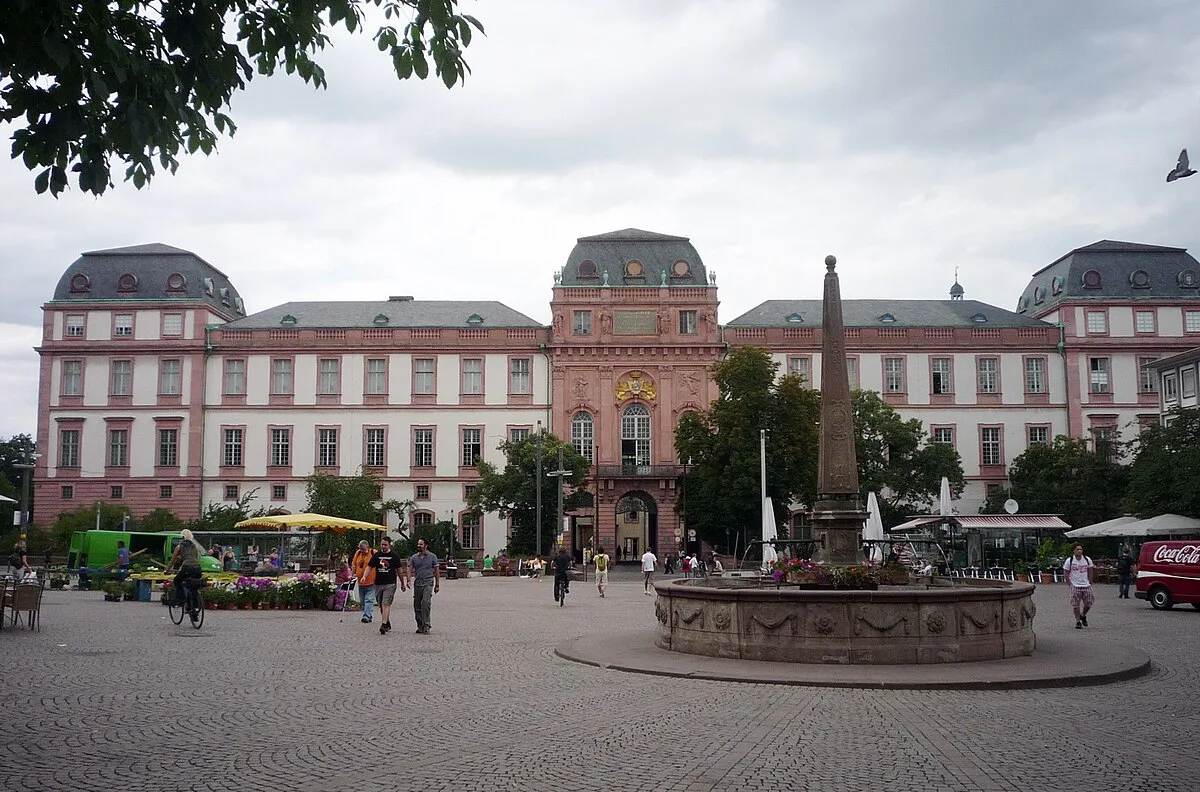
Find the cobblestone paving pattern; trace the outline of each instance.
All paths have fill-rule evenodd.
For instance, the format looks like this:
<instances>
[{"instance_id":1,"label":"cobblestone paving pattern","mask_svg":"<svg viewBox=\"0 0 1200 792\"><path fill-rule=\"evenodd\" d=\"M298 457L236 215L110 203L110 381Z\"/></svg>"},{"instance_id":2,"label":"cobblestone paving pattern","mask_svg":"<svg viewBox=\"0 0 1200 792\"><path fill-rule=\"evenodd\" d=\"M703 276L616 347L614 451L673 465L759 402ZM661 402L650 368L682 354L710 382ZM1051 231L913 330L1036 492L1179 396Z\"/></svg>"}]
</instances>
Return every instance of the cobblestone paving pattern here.
<instances>
[{"instance_id":1,"label":"cobblestone paving pattern","mask_svg":"<svg viewBox=\"0 0 1200 792\"><path fill-rule=\"evenodd\" d=\"M1160 614L1138 600L1117 600L1115 587L1100 587L1088 637L1100 653L1113 641L1137 643L1155 659L1150 675L1114 685L1025 691L875 691L777 686L654 677L576 665L553 656L553 646L569 637L655 626L653 597L643 597L641 585L618 573L605 600L588 584L576 583L565 609L553 605L550 582L491 579L447 581L434 599L432 635L415 635L409 597L398 597L393 633L385 636L350 613L209 611L203 630L172 626L160 604L105 603L97 592L47 592L41 631L0 632L3 677L0 682L0 789L16 790L177 790L593 790L600 792L643 790L889 790L893 792L1057 792L1195 792L1200 786L1200 698L1197 694L1200 613L1187 606ZM1038 633L1073 629L1063 587L1040 587Z\"/></svg>"}]
</instances>

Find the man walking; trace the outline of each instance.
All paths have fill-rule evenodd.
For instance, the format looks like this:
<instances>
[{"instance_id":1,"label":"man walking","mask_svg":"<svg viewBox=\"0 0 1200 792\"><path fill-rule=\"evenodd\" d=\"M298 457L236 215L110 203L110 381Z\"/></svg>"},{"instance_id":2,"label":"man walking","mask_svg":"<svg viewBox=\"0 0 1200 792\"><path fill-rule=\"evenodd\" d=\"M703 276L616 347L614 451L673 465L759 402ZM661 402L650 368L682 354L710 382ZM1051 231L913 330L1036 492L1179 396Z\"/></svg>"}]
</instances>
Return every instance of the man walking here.
<instances>
[{"instance_id":1,"label":"man walking","mask_svg":"<svg viewBox=\"0 0 1200 792\"><path fill-rule=\"evenodd\" d=\"M651 592L650 587L653 574L656 569L658 562L656 555L649 549L641 556L641 566L644 577L644 592L646 596L650 596Z\"/></svg>"},{"instance_id":2,"label":"man walking","mask_svg":"<svg viewBox=\"0 0 1200 792\"><path fill-rule=\"evenodd\" d=\"M359 544L351 563L354 574L358 582L360 597L362 604L362 623L371 623L374 599L374 585L376 577L376 570L370 566L370 562L374 554L367 540L362 540Z\"/></svg>"},{"instance_id":3,"label":"man walking","mask_svg":"<svg viewBox=\"0 0 1200 792\"><path fill-rule=\"evenodd\" d=\"M397 571L402 562L399 556L392 550L390 539L385 535L380 541L380 550L373 555L369 565L375 570L375 594L380 610L382 622L380 629L380 634L385 634L391 630L390 617L391 606L394 600L397 584ZM402 578L399 585L403 592L406 585Z\"/></svg>"},{"instance_id":4,"label":"man walking","mask_svg":"<svg viewBox=\"0 0 1200 792\"><path fill-rule=\"evenodd\" d=\"M431 630L431 606L432 594L440 591L440 576L437 556L428 551L425 539L417 539L418 552L411 557L404 573L406 582L410 577L413 593L414 613L417 625L416 634L428 634Z\"/></svg>"},{"instance_id":5,"label":"man walking","mask_svg":"<svg viewBox=\"0 0 1200 792\"><path fill-rule=\"evenodd\" d=\"M1119 580L1119 598L1129 598L1129 593L1132 576L1134 561L1131 556L1129 548L1125 547L1122 554L1117 563L1117 569Z\"/></svg>"},{"instance_id":6,"label":"man walking","mask_svg":"<svg viewBox=\"0 0 1200 792\"><path fill-rule=\"evenodd\" d=\"M603 546L598 546L595 555L591 558L595 566L598 591L600 597L604 598L608 583L610 558L605 552Z\"/></svg>"},{"instance_id":7,"label":"man walking","mask_svg":"<svg viewBox=\"0 0 1200 792\"><path fill-rule=\"evenodd\" d=\"M1075 628L1080 629L1088 626L1087 615L1095 600L1091 586L1094 566L1090 558L1084 555L1082 545L1076 544L1073 549L1073 554L1063 563L1063 569L1066 573L1071 592L1070 600L1076 621Z\"/></svg>"}]
</instances>

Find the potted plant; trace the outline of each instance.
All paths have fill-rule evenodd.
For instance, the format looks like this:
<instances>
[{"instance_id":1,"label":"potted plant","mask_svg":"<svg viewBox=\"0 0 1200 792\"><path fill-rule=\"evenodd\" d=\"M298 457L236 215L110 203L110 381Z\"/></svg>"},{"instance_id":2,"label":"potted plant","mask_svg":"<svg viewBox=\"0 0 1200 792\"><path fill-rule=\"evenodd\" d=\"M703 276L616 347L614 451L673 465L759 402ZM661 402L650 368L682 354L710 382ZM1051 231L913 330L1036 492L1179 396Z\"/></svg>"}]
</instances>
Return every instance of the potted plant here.
<instances>
[{"instance_id":1,"label":"potted plant","mask_svg":"<svg viewBox=\"0 0 1200 792\"><path fill-rule=\"evenodd\" d=\"M878 570L877 577L878 583L882 585L908 585L910 582L910 571L908 567L896 561L884 563Z\"/></svg>"},{"instance_id":2,"label":"potted plant","mask_svg":"<svg viewBox=\"0 0 1200 792\"><path fill-rule=\"evenodd\" d=\"M1029 565L1027 561L1023 560L1019 560L1014 563L1013 568L1015 578L1021 582L1028 582L1029 578Z\"/></svg>"},{"instance_id":3,"label":"potted plant","mask_svg":"<svg viewBox=\"0 0 1200 792\"><path fill-rule=\"evenodd\" d=\"M830 571L830 576L833 588L845 590L873 590L878 588L878 580L865 566L834 567Z\"/></svg>"},{"instance_id":4,"label":"potted plant","mask_svg":"<svg viewBox=\"0 0 1200 792\"><path fill-rule=\"evenodd\" d=\"M123 598L123 587L122 583L116 580L108 580L103 583L100 588L104 595L104 600L111 602L120 602Z\"/></svg>"},{"instance_id":5,"label":"potted plant","mask_svg":"<svg viewBox=\"0 0 1200 792\"><path fill-rule=\"evenodd\" d=\"M63 590L69 583L69 577L55 573L49 579L49 585L52 590Z\"/></svg>"}]
</instances>

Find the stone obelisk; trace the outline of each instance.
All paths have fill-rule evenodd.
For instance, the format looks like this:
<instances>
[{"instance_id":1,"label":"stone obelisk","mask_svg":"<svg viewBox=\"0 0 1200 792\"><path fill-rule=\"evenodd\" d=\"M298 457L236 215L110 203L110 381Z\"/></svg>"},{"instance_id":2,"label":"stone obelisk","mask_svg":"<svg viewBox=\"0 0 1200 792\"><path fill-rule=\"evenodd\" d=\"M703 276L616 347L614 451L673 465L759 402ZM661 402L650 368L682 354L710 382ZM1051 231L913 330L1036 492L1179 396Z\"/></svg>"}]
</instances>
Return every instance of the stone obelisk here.
<instances>
[{"instance_id":1,"label":"stone obelisk","mask_svg":"<svg viewBox=\"0 0 1200 792\"><path fill-rule=\"evenodd\" d=\"M867 516L860 501L854 430L846 359L843 317L838 276L835 271L836 258L830 254L825 260L827 271L824 279L822 364L818 491L813 517L813 533L818 542L813 559L825 564L846 566L862 563L861 530Z\"/></svg>"}]
</instances>

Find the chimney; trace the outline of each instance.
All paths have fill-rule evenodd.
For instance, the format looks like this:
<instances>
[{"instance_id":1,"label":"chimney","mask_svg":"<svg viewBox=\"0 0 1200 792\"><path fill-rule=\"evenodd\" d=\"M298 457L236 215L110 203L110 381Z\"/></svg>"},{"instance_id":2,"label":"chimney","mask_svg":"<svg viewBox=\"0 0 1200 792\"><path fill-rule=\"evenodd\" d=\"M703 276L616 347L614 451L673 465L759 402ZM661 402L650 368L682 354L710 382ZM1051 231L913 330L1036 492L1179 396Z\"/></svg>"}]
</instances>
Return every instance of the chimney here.
<instances>
[{"instance_id":1,"label":"chimney","mask_svg":"<svg viewBox=\"0 0 1200 792\"><path fill-rule=\"evenodd\" d=\"M388 297L388 302L408 302L413 301L414 298L410 295L403 295L401 296L393 295Z\"/></svg>"}]
</instances>

